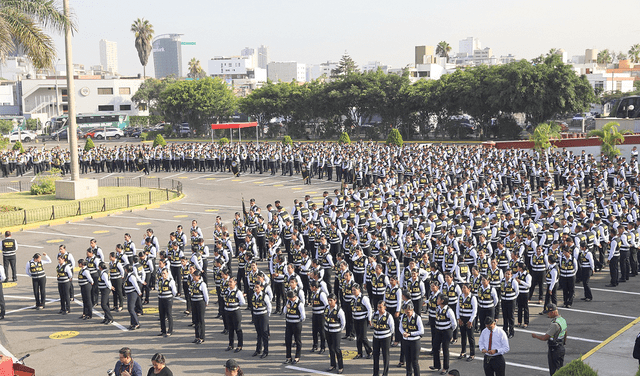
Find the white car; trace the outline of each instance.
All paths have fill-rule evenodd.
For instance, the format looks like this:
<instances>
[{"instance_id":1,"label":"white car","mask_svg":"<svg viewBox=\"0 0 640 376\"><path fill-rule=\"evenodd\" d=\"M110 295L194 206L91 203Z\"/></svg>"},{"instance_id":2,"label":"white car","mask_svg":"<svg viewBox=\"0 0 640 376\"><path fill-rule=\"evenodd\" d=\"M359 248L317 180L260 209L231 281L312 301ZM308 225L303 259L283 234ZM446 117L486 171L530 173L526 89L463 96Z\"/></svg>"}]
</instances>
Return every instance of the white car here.
<instances>
[{"instance_id":1,"label":"white car","mask_svg":"<svg viewBox=\"0 0 640 376\"><path fill-rule=\"evenodd\" d=\"M122 137L124 137L124 133L121 129L113 127L110 127L106 128L106 138L114 138L119 139ZM105 130L102 128L95 130L94 137L96 139L104 139L105 137Z\"/></svg>"},{"instance_id":2,"label":"white car","mask_svg":"<svg viewBox=\"0 0 640 376\"><path fill-rule=\"evenodd\" d=\"M29 142L36 139L37 138L37 134L35 132L27 130L24 130L20 131L15 131L10 134L9 138L10 142L15 142L19 140L22 142Z\"/></svg>"}]
</instances>

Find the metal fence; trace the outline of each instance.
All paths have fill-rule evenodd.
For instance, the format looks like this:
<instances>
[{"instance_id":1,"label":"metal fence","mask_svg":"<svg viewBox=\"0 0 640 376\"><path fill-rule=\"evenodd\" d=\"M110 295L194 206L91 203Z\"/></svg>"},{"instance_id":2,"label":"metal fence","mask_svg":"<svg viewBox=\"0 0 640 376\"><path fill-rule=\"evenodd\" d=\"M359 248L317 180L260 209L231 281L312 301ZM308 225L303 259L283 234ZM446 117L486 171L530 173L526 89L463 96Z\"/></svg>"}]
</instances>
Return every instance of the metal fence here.
<instances>
[{"instance_id":1,"label":"metal fence","mask_svg":"<svg viewBox=\"0 0 640 376\"><path fill-rule=\"evenodd\" d=\"M182 192L182 183L174 180L131 178L110 178L99 180L99 186L106 187L143 187L157 189L144 193L135 193L105 198L87 199L75 202L63 203L45 207L6 212L0 213L0 227L7 227L76 216L125 208L165 201L178 197ZM27 183L19 187L25 191ZM13 189L8 192L15 192Z\"/></svg>"},{"instance_id":2,"label":"metal fence","mask_svg":"<svg viewBox=\"0 0 640 376\"><path fill-rule=\"evenodd\" d=\"M182 183L173 179L149 178L140 177L136 178L122 177L110 177L106 178L98 179L98 185L101 187L140 187L175 190L182 194ZM8 193L30 191L31 187L34 182L24 181L16 181L14 182L7 182L0 185L0 193Z\"/></svg>"}]
</instances>

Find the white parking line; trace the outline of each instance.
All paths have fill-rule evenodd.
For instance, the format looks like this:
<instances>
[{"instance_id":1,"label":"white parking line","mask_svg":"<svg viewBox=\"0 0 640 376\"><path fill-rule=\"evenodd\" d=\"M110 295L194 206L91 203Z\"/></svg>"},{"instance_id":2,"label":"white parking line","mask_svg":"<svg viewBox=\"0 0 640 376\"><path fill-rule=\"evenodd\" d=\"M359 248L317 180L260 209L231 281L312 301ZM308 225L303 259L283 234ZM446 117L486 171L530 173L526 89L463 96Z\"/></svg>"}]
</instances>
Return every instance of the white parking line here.
<instances>
[{"instance_id":1,"label":"white parking line","mask_svg":"<svg viewBox=\"0 0 640 376\"><path fill-rule=\"evenodd\" d=\"M568 336L568 339L594 343L600 343L604 341L602 341L589 339L576 337L570 336ZM541 335L542 335L546 334L542 332L533 331L525 329L515 328L515 331L529 333L533 333Z\"/></svg>"},{"instance_id":2,"label":"white parking line","mask_svg":"<svg viewBox=\"0 0 640 376\"><path fill-rule=\"evenodd\" d=\"M621 291L619 290L611 289L607 289L597 288L591 287L591 290L595 291L610 292L619 293L636 295L640 295L640 292ZM576 286L576 288L581 289L585 289L581 286Z\"/></svg>"},{"instance_id":3,"label":"white parking line","mask_svg":"<svg viewBox=\"0 0 640 376\"><path fill-rule=\"evenodd\" d=\"M215 175L215 173L211 173L209 174L201 175L194 178L189 179L190 181L195 180L202 178L203 178Z\"/></svg>"},{"instance_id":4,"label":"white parking line","mask_svg":"<svg viewBox=\"0 0 640 376\"><path fill-rule=\"evenodd\" d=\"M84 236L67 234L48 232L38 231L26 230L23 232L28 233L50 235L64 237L84 238L87 239L93 239L93 237L89 236Z\"/></svg>"},{"instance_id":5,"label":"white parking line","mask_svg":"<svg viewBox=\"0 0 640 376\"><path fill-rule=\"evenodd\" d=\"M176 210L156 209L148 209L148 211L155 211L168 212L176 214L182 214L207 215L217 215L216 213L198 212L189 212L180 210Z\"/></svg>"},{"instance_id":6,"label":"white parking line","mask_svg":"<svg viewBox=\"0 0 640 376\"><path fill-rule=\"evenodd\" d=\"M16 192L20 191L11 187L7 187L7 188Z\"/></svg>"},{"instance_id":7,"label":"white parking line","mask_svg":"<svg viewBox=\"0 0 640 376\"><path fill-rule=\"evenodd\" d=\"M45 247L40 246L28 245L20 243L19 246L20 247L34 248L41 249Z\"/></svg>"},{"instance_id":8,"label":"white parking line","mask_svg":"<svg viewBox=\"0 0 640 376\"><path fill-rule=\"evenodd\" d=\"M0 352L4 355L8 357L12 358L13 362L16 362L17 360L18 359L1 344L0 345Z\"/></svg>"},{"instance_id":9,"label":"white parking line","mask_svg":"<svg viewBox=\"0 0 640 376\"><path fill-rule=\"evenodd\" d=\"M185 172L182 172L177 174L171 175L160 179L168 179L181 175L185 174Z\"/></svg>"},{"instance_id":10,"label":"white parking line","mask_svg":"<svg viewBox=\"0 0 640 376\"><path fill-rule=\"evenodd\" d=\"M23 277L27 277L32 278L29 275L25 274L19 274L19 273L15 275ZM57 277L51 276L46 276L47 279L56 279L57 281Z\"/></svg>"},{"instance_id":11,"label":"white parking line","mask_svg":"<svg viewBox=\"0 0 640 376\"><path fill-rule=\"evenodd\" d=\"M139 228L125 227L120 226L116 226L100 224L96 223L97 224L85 223L79 223L75 222L77 223L72 223L72 225L86 226L101 227L114 228L118 229L135 230L139 230ZM20 244L21 246L23 245L21 244Z\"/></svg>"},{"instance_id":12,"label":"white parking line","mask_svg":"<svg viewBox=\"0 0 640 376\"><path fill-rule=\"evenodd\" d=\"M138 217L126 216L114 215L113 218L135 219L138 220L158 221L163 222L180 222L180 219L161 219L146 217Z\"/></svg>"},{"instance_id":13,"label":"white parking line","mask_svg":"<svg viewBox=\"0 0 640 376\"><path fill-rule=\"evenodd\" d=\"M101 180L113 175L114 175L114 173L110 173L100 178L99 180Z\"/></svg>"},{"instance_id":14,"label":"white parking line","mask_svg":"<svg viewBox=\"0 0 640 376\"><path fill-rule=\"evenodd\" d=\"M284 368L286 368L303 372L304 373L312 373L316 374L333 376L335 374L326 372L305 368L289 365Z\"/></svg>"},{"instance_id":15,"label":"white parking line","mask_svg":"<svg viewBox=\"0 0 640 376\"><path fill-rule=\"evenodd\" d=\"M121 330L126 332L130 331L122 325L115 321L114 321L110 324L114 326L115 326ZM94 314L104 319L105 318L103 314L98 311L94 309L92 310L93 314ZM77 300L74 300L74 302L78 305L82 307L83 305L83 303Z\"/></svg>"},{"instance_id":16,"label":"white parking line","mask_svg":"<svg viewBox=\"0 0 640 376\"><path fill-rule=\"evenodd\" d=\"M621 315L610 313L591 311L580 309L567 308L563 308L559 307L560 308L564 311L569 311L582 313L586 313L605 316L621 318L635 320L637 317L622 315ZM544 305L530 303L529 305L532 306L542 307Z\"/></svg>"}]
</instances>

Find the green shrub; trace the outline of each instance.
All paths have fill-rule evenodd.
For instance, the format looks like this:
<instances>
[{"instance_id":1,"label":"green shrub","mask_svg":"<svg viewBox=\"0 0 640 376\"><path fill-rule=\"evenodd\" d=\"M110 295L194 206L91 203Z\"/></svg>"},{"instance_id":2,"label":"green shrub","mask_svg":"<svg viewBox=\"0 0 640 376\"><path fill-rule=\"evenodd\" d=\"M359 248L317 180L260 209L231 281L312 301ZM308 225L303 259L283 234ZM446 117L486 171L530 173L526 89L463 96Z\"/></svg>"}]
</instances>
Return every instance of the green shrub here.
<instances>
[{"instance_id":1,"label":"green shrub","mask_svg":"<svg viewBox=\"0 0 640 376\"><path fill-rule=\"evenodd\" d=\"M84 150L85 151L89 151L95 147L94 143L91 137L87 137L87 139L85 143Z\"/></svg>"},{"instance_id":2,"label":"green shrub","mask_svg":"<svg viewBox=\"0 0 640 376\"><path fill-rule=\"evenodd\" d=\"M56 191L55 186L55 181L61 179L61 170L56 168L52 168L51 171L38 174L35 181L32 183L30 191L31 195L40 195L55 194Z\"/></svg>"},{"instance_id":3,"label":"green shrub","mask_svg":"<svg viewBox=\"0 0 640 376\"><path fill-rule=\"evenodd\" d=\"M0 134L0 151L5 150L10 143L9 138L5 137L2 137Z\"/></svg>"},{"instance_id":4,"label":"green shrub","mask_svg":"<svg viewBox=\"0 0 640 376\"><path fill-rule=\"evenodd\" d=\"M350 144L351 142L350 138L347 132L342 132L339 137L338 142L340 144Z\"/></svg>"},{"instance_id":5,"label":"green shrub","mask_svg":"<svg viewBox=\"0 0 640 376\"><path fill-rule=\"evenodd\" d=\"M401 135L398 129L394 128L390 131L386 141L387 145L403 146L403 140Z\"/></svg>"},{"instance_id":6,"label":"green shrub","mask_svg":"<svg viewBox=\"0 0 640 376\"><path fill-rule=\"evenodd\" d=\"M41 123L40 119L36 118L31 118L26 120L26 129L34 131L41 127Z\"/></svg>"},{"instance_id":7,"label":"green shrub","mask_svg":"<svg viewBox=\"0 0 640 376\"><path fill-rule=\"evenodd\" d=\"M141 141L146 141L150 139L148 136L149 136L149 132L141 132L140 137Z\"/></svg>"},{"instance_id":8,"label":"green shrub","mask_svg":"<svg viewBox=\"0 0 640 376\"><path fill-rule=\"evenodd\" d=\"M173 126L171 125L172 124L166 123L163 128L162 134L168 136L172 134L173 132Z\"/></svg>"},{"instance_id":9,"label":"green shrub","mask_svg":"<svg viewBox=\"0 0 640 376\"><path fill-rule=\"evenodd\" d=\"M597 376L597 372L593 370L590 366L585 363L579 358L567 364L555 372L554 376Z\"/></svg>"},{"instance_id":10,"label":"green shrub","mask_svg":"<svg viewBox=\"0 0 640 376\"><path fill-rule=\"evenodd\" d=\"M167 144L164 138L161 134L157 134L154 140L153 144L153 148L155 148L157 146L164 146Z\"/></svg>"},{"instance_id":11,"label":"green shrub","mask_svg":"<svg viewBox=\"0 0 640 376\"><path fill-rule=\"evenodd\" d=\"M290 136L287 135L283 137L282 143L285 145L292 145L293 143L293 142Z\"/></svg>"},{"instance_id":12,"label":"green shrub","mask_svg":"<svg viewBox=\"0 0 640 376\"><path fill-rule=\"evenodd\" d=\"M130 116L130 126L133 127L144 127L149 126L149 116Z\"/></svg>"},{"instance_id":13,"label":"green shrub","mask_svg":"<svg viewBox=\"0 0 640 376\"><path fill-rule=\"evenodd\" d=\"M21 152L19 153L24 153L25 151L24 147L23 146L21 141L16 141L12 148L13 151L17 150Z\"/></svg>"},{"instance_id":14,"label":"green shrub","mask_svg":"<svg viewBox=\"0 0 640 376\"><path fill-rule=\"evenodd\" d=\"M223 146L229 143L229 139L225 137L223 137L219 139L219 142L218 140L220 146Z\"/></svg>"}]
</instances>

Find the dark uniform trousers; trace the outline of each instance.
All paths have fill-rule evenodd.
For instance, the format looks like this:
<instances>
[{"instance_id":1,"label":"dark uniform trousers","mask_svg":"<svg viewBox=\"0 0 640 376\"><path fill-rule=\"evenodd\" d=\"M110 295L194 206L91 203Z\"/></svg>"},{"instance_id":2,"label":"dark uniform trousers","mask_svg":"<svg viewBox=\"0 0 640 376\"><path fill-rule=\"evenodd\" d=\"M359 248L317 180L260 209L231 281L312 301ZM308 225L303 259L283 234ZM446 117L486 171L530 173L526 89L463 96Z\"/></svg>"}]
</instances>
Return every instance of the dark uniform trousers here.
<instances>
[{"instance_id":1,"label":"dark uniform trousers","mask_svg":"<svg viewBox=\"0 0 640 376\"><path fill-rule=\"evenodd\" d=\"M379 364L380 352L382 352L383 360L383 371L382 375L387 376L389 369L389 356L391 340L391 336L379 339L374 337L373 340L373 376L379 376Z\"/></svg>"},{"instance_id":2,"label":"dark uniform trousers","mask_svg":"<svg viewBox=\"0 0 640 376\"><path fill-rule=\"evenodd\" d=\"M563 303L566 305L573 305L573 297L575 293L575 276L570 277L560 277L559 281L561 285L563 292Z\"/></svg>"},{"instance_id":3,"label":"dark uniform trousers","mask_svg":"<svg viewBox=\"0 0 640 376\"><path fill-rule=\"evenodd\" d=\"M173 298L169 297L170 298L159 298L158 301L159 314L161 323L161 333L167 333L171 334L173 331L173 321L172 312ZM168 328L166 327L168 322Z\"/></svg>"},{"instance_id":4,"label":"dark uniform trousers","mask_svg":"<svg viewBox=\"0 0 640 376\"><path fill-rule=\"evenodd\" d=\"M524 318L524 324L527 325L529 324L530 313L529 315L528 297L529 293L520 293L517 298L518 320L518 324L522 324Z\"/></svg>"},{"instance_id":5,"label":"dark uniform trousers","mask_svg":"<svg viewBox=\"0 0 640 376\"><path fill-rule=\"evenodd\" d=\"M234 347L234 339L237 334L237 347L243 347L243 333L241 324L242 322L242 313L240 309L233 311L225 311L227 319L229 342L228 346Z\"/></svg>"},{"instance_id":6,"label":"dark uniform trousers","mask_svg":"<svg viewBox=\"0 0 640 376\"><path fill-rule=\"evenodd\" d=\"M6 279L7 277L7 281L9 277L8 270L9 266L11 266L12 272L12 280L15 281L17 280L16 273L16 258L17 256L13 255L15 256L3 256L3 263Z\"/></svg>"},{"instance_id":7,"label":"dark uniform trousers","mask_svg":"<svg viewBox=\"0 0 640 376\"><path fill-rule=\"evenodd\" d=\"M470 318L462 316L460 318L464 324L460 326L461 338L461 352L466 354L466 348L467 340L469 344L470 356L475 356L475 339L474 335L473 322L471 328L467 327L467 322L468 324Z\"/></svg>"},{"instance_id":8,"label":"dark uniform trousers","mask_svg":"<svg viewBox=\"0 0 640 376\"><path fill-rule=\"evenodd\" d=\"M494 318L495 309L493 308L478 308L478 320L480 327L483 327L486 319L488 317Z\"/></svg>"},{"instance_id":9,"label":"dark uniform trousers","mask_svg":"<svg viewBox=\"0 0 640 376\"><path fill-rule=\"evenodd\" d=\"M205 340L205 322L204 318L205 310L205 302L202 300L198 301L192 301L192 322L194 323L195 333L195 337L198 339Z\"/></svg>"},{"instance_id":10,"label":"dark uniform trousers","mask_svg":"<svg viewBox=\"0 0 640 376\"><path fill-rule=\"evenodd\" d=\"M505 376L505 369L506 365L505 360L503 355L489 356L485 355L483 363L483 367L485 376Z\"/></svg>"},{"instance_id":11,"label":"dark uniform trousers","mask_svg":"<svg viewBox=\"0 0 640 376\"><path fill-rule=\"evenodd\" d=\"M137 292L133 291L134 292L127 293L127 304L128 312L130 315L130 325L135 326L139 325L139 321L137 317L137 313L135 312L135 308L136 302L139 296Z\"/></svg>"},{"instance_id":12,"label":"dark uniform trousers","mask_svg":"<svg viewBox=\"0 0 640 376\"><path fill-rule=\"evenodd\" d=\"M92 299L92 285L88 283L80 286L83 303L83 315L90 318L92 317L93 308Z\"/></svg>"},{"instance_id":13,"label":"dark uniform trousers","mask_svg":"<svg viewBox=\"0 0 640 376\"><path fill-rule=\"evenodd\" d=\"M558 283L555 283L552 291L550 293L548 287L546 287L545 292L545 307L549 305L548 304L552 303L557 305L557 291Z\"/></svg>"},{"instance_id":14,"label":"dark uniform trousers","mask_svg":"<svg viewBox=\"0 0 640 376\"><path fill-rule=\"evenodd\" d=\"M62 283L58 283L58 289L60 297L61 309L61 310L65 312L69 312L70 310L70 300L69 289L68 284L69 286L70 282L66 282Z\"/></svg>"},{"instance_id":15,"label":"dark uniform trousers","mask_svg":"<svg viewBox=\"0 0 640 376\"><path fill-rule=\"evenodd\" d=\"M503 312L503 330L509 335L514 335L514 310L515 300L505 300L503 299L501 303Z\"/></svg>"},{"instance_id":16,"label":"dark uniform trousers","mask_svg":"<svg viewBox=\"0 0 640 376\"><path fill-rule=\"evenodd\" d=\"M550 375L553 375L558 369L562 368L564 361L565 350L564 345L560 344L554 346L549 346L548 355L548 360Z\"/></svg>"},{"instance_id":17,"label":"dark uniform trousers","mask_svg":"<svg viewBox=\"0 0 640 376\"><path fill-rule=\"evenodd\" d=\"M99 274L97 273L91 273L91 276L94 281L94 284L92 285L91 296L92 306L96 306L101 298L101 296L102 290L101 292L98 286ZM107 293L111 290L106 289ZM108 306L108 301L107 303L107 308Z\"/></svg>"},{"instance_id":18,"label":"dark uniform trousers","mask_svg":"<svg viewBox=\"0 0 640 376\"><path fill-rule=\"evenodd\" d=\"M296 345L295 359L299 359L301 354L301 350L302 344L301 338L302 322L293 323L289 322L286 322L285 334L286 356L287 360L292 358L292 345L294 340Z\"/></svg>"},{"instance_id":19,"label":"dark uniform trousers","mask_svg":"<svg viewBox=\"0 0 640 376\"><path fill-rule=\"evenodd\" d=\"M589 285L589 281L591 276L592 269L590 268L583 268L581 269L582 275L582 283L583 285L585 298L589 299L593 299L591 289Z\"/></svg>"},{"instance_id":20,"label":"dark uniform trousers","mask_svg":"<svg viewBox=\"0 0 640 376\"><path fill-rule=\"evenodd\" d=\"M269 330L268 332L269 322L269 314L261 314L259 315L254 315L253 320L257 335L256 353L262 352L264 347L264 353L268 355Z\"/></svg>"},{"instance_id":21,"label":"dark uniform trousers","mask_svg":"<svg viewBox=\"0 0 640 376\"><path fill-rule=\"evenodd\" d=\"M312 328L313 348L318 348L318 342L320 342L320 349L325 349L325 345L326 337L325 339L324 320L324 314L312 314Z\"/></svg>"},{"instance_id":22,"label":"dark uniform trousers","mask_svg":"<svg viewBox=\"0 0 640 376\"><path fill-rule=\"evenodd\" d=\"M113 317L110 311L109 304L109 300L110 290L106 288L102 288L104 289L100 289L101 297L101 308L103 311L105 318L105 320L113 321ZM94 283L94 287L96 284L98 283ZM97 299L96 302L97 304Z\"/></svg>"},{"instance_id":23,"label":"dark uniform trousers","mask_svg":"<svg viewBox=\"0 0 640 376\"><path fill-rule=\"evenodd\" d=\"M403 351L406 363L406 375L410 376L415 373L415 376L420 376L419 356L420 348L420 340L409 340L403 339L402 342ZM436 352L434 348L434 355ZM448 339L447 342L448 345ZM438 354L439 357L439 351Z\"/></svg>"},{"instance_id":24,"label":"dark uniform trousers","mask_svg":"<svg viewBox=\"0 0 640 376\"><path fill-rule=\"evenodd\" d=\"M5 314L5 303L4 299L2 283L0 281L0 318L4 318Z\"/></svg>"},{"instance_id":25,"label":"dark uniform trousers","mask_svg":"<svg viewBox=\"0 0 640 376\"><path fill-rule=\"evenodd\" d=\"M122 278L114 278L116 279L111 279L111 282L114 288L113 293L113 295L114 309L123 307L123 283Z\"/></svg>"},{"instance_id":26,"label":"dark uniform trousers","mask_svg":"<svg viewBox=\"0 0 640 376\"><path fill-rule=\"evenodd\" d=\"M42 277L38 278L32 278L32 283L34 295L36 303L36 307L42 306L44 309L46 301L46 277Z\"/></svg>"},{"instance_id":27,"label":"dark uniform trousers","mask_svg":"<svg viewBox=\"0 0 640 376\"><path fill-rule=\"evenodd\" d=\"M539 295L537 296L539 296L538 300L542 300L543 298L544 286L545 278L544 271L531 271L530 275L532 276L532 282L529 293L529 298L530 300L533 296L535 292L535 288L538 287Z\"/></svg>"},{"instance_id":28,"label":"dark uniform trousers","mask_svg":"<svg viewBox=\"0 0 640 376\"><path fill-rule=\"evenodd\" d=\"M358 320L354 320L354 326L357 342L356 340L357 353L364 356L363 347L367 355L372 353L372 349L369 340L367 337L367 327L368 323L367 319L360 319Z\"/></svg>"},{"instance_id":29,"label":"dark uniform trousers","mask_svg":"<svg viewBox=\"0 0 640 376\"><path fill-rule=\"evenodd\" d=\"M340 340L341 332L333 332L325 331L325 334L330 355L330 363L332 367L336 367L336 365L338 369L343 369L343 361L342 352L340 346Z\"/></svg>"},{"instance_id":30,"label":"dark uniform trousers","mask_svg":"<svg viewBox=\"0 0 640 376\"><path fill-rule=\"evenodd\" d=\"M610 282L611 285L616 286L618 285L618 273L620 260L620 256L613 256L610 261L609 264L611 281Z\"/></svg>"}]
</instances>

